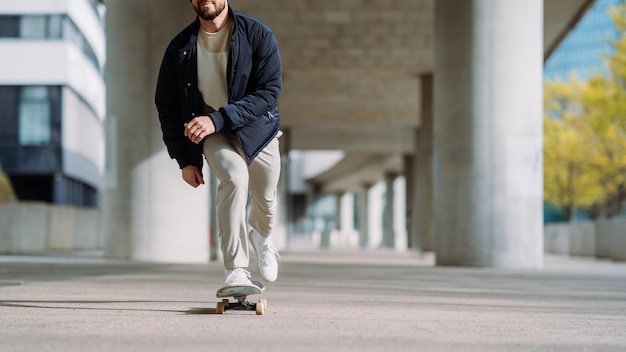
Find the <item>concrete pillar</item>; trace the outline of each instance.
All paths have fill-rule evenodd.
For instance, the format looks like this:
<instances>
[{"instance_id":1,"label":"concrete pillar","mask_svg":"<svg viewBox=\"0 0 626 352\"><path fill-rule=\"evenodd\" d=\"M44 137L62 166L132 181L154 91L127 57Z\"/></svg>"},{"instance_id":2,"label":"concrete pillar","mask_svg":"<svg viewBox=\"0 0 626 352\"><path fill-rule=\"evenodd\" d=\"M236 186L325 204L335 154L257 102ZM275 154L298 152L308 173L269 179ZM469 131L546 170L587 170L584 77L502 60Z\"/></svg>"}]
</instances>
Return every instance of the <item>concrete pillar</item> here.
<instances>
[{"instance_id":1,"label":"concrete pillar","mask_svg":"<svg viewBox=\"0 0 626 352\"><path fill-rule=\"evenodd\" d=\"M383 240L380 247L387 248L394 248L396 244L395 237L394 218L396 202L395 201L394 182L398 176L397 175L388 173L389 174L385 174L385 201L384 216L383 227L384 225Z\"/></svg>"},{"instance_id":2,"label":"concrete pillar","mask_svg":"<svg viewBox=\"0 0 626 352\"><path fill-rule=\"evenodd\" d=\"M281 178L280 176L277 192L278 192L278 219L275 230L272 234L272 240L276 248L280 250L284 250L289 246L290 240L291 226L289 226L290 208L290 196L288 191L289 177L288 179L289 161L284 159L282 162ZM287 154L283 154L282 157L288 159Z\"/></svg>"},{"instance_id":3,"label":"concrete pillar","mask_svg":"<svg viewBox=\"0 0 626 352\"><path fill-rule=\"evenodd\" d=\"M354 194L351 192L341 192L336 195L336 208L335 221L337 233L334 241L331 241L331 246L349 247L353 245L353 238L355 233L354 214L355 216L354 207Z\"/></svg>"},{"instance_id":4,"label":"concrete pillar","mask_svg":"<svg viewBox=\"0 0 626 352\"><path fill-rule=\"evenodd\" d=\"M317 219L317 215L315 211L315 205L319 194L317 185L313 184L308 184L306 192L306 217L305 232L312 234L318 230L316 226Z\"/></svg>"},{"instance_id":5,"label":"concrete pillar","mask_svg":"<svg viewBox=\"0 0 626 352\"><path fill-rule=\"evenodd\" d=\"M397 250L406 250L408 247L406 225L406 206L407 202L406 193L406 184L405 177L396 177L393 183L393 189L394 195L393 199L394 203L393 224L394 232L394 243L393 248Z\"/></svg>"},{"instance_id":6,"label":"concrete pillar","mask_svg":"<svg viewBox=\"0 0 626 352\"><path fill-rule=\"evenodd\" d=\"M345 193L346 192L340 192L335 194L335 203L334 230L335 230L339 232L341 231L342 221L341 217L342 215L341 210L342 212L342 198Z\"/></svg>"},{"instance_id":7,"label":"concrete pillar","mask_svg":"<svg viewBox=\"0 0 626 352\"><path fill-rule=\"evenodd\" d=\"M385 175L385 208L383 226L384 226L383 239L381 246L384 248L403 249L407 249L406 214L405 206L406 198L406 185L405 178L393 173L389 173Z\"/></svg>"},{"instance_id":8,"label":"concrete pillar","mask_svg":"<svg viewBox=\"0 0 626 352\"><path fill-rule=\"evenodd\" d=\"M379 183L374 185L366 184L361 187L359 201L359 246L364 249L371 248L377 248L381 246L383 237L382 225L383 195L384 184Z\"/></svg>"},{"instance_id":9,"label":"concrete pillar","mask_svg":"<svg viewBox=\"0 0 626 352\"><path fill-rule=\"evenodd\" d=\"M373 185L368 184L364 184L359 190L359 199L358 210L359 232L359 245L362 249L368 247L369 239L369 221L368 223L369 215L369 192L372 186Z\"/></svg>"},{"instance_id":10,"label":"concrete pillar","mask_svg":"<svg viewBox=\"0 0 626 352\"><path fill-rule=\"evenodd\" d=\"M403 170L405 181L405 215L406 239L407 247L412 249L416 248L415 243L413 227L413 211L415 200L414 196L415 172L415 158L412 154L408 154L403 157Z\"/></svg>"},{"instance_id":11,"label":"concrete pillar","mask_svg":"<svg viewBox=\"0 0 626 352\"><path fill-rule=\"evenodd\" d=\"M107 256L159 262L207 262L209 258L209 186L206 184L194 190L183 181L177 163L169 158L165 149L154 103L154 94L160 61L167 45L174 35L192 21L195 15L188 2L179 1L159 3L159 7L147 6L141 2L121 0L107 0L107 43L108 51L106 77L107 87L107 159L106 182L103 194L103 229L106 243L105 248ZM204 168L205 181L208 181L208 168Z\"/></svg>"},{"instance_id":12,"label":"concrete pillar","mask_svg":"<svg viewBox=\"0 0 626 352\"><path fill-rule=\"evenodd\" d=\"M383 227L383 239L380 246L384 248L403 250L407 248L406 211L407 197L405 177L401 177L397 174L389 173L385 175L385 202ZM377 210L372 210L372 215Z\"/></svg>"},{"instance_id":13,"label":"concrete pillar","mask_svg":"<svg viewBox=\"0 0 626 352\"><path fill-rule=\"evenodd\" d=\"M344 233L348 233L354 229L354 198L352 192L344 192L337 194L336 222L337 228L340 232Z\"/></svg>"},{"instance_id":14,"label":"concrete pillar","mask_svg":"<svg viewBox=\"0 0 626 352\"><path fill-rule=\"evenodd\" d=\"M543 264L542 241L542 77L543 47L542 42L543 0L437 0L435 4L435 95L434 143L435 151L434 174L435 203L434 208L434 230L436 234L436 265L485 266L507 268L541 268Z\"/></svg>"},{"instance_id":15,"label":"concrete pillar","mask_svg":"<svg viewBox=\"0 0 626 352\"><path fill-rule=\"evenodd\" d=\"M293 233L292 205L292 201L289 188L291 181L291 177L290 173L291 169L290 153L291 149L291 140L292 134L289 129L282 129L283 135L279 138L279 142L281 155L281 172L278 187L278 220L276 230L272 235L273 242L277 249L282 250L289 247L291 234Z\"/></svg>"},{"instance_id":16,"label":"concrete pillar","mask_svg":"<svg viewBox=\"0 0 626 352\"><path fill-rule=\"evenodd\" d=\"M423 252L434 251L433 223L433 113L433 78L431 74L425 74L421 76L421 121L419 129L417 130L416 141L415 188L414 223L414 231L415 239L417 243L416 248Z\"/></svg>"}]
</instances>

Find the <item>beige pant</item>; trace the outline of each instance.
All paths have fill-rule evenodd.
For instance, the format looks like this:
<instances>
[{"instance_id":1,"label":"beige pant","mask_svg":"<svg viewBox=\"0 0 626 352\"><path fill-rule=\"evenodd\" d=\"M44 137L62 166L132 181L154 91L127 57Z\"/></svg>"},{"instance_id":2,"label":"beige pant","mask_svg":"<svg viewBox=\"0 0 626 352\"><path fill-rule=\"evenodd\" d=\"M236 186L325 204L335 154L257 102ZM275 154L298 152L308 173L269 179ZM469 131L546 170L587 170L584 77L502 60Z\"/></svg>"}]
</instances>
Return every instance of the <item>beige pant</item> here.
<instances>
[{"instance_id":1,"label":"beige pant","mask_svg":"<svg viewBox=\"0 0 626 352\"><path fill-rule=\"evenodd\" d=\"M283 134L280 132L260 153L248 167L239 140L235 135L228 133L219 133L211 136L204 142L203 151L205 157L212 172L220 181L217 194L217 223L218 233L220 237L225 269L232 269L240 267L246 268L249 264L249 247L247 233L247 223L261 235L266 237L270 236L276 225L278 215L277 210L277 188L281 167L281 163L278 138ZM249 195L251 203L249 216L246 220L246 211Z\"/></svg>"}]
</instances>

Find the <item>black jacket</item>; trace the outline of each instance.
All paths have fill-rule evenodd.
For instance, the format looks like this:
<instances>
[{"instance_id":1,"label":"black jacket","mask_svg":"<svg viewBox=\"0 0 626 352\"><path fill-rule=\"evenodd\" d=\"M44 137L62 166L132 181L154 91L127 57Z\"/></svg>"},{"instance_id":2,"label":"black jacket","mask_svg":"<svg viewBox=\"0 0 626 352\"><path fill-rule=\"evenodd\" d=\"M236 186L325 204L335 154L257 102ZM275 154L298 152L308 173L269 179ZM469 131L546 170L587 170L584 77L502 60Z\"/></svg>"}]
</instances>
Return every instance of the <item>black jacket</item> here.
<instances>
[{"instance_id":1,"label":"black jacket","mask_svg":"<svg viewBox=\"0 0 626 352\"><path fill-rule=\"evenodd\" d=\"M202 146L195 144L184 136L184 125L196 116L209 115L215 124L216 131L235 133L241 142L247 163L250 164L258 154L278 133L280 121L277 105L277 99L282 86L282 66L276 40L272 32L267 26L256 19L241 13L235 12L229 7L229 15L235 20L227 66L228 104L214 111L205 104L198 89L196 41L200 23L197 19L177 35L170 43L164 55L161 65L156 90L155 99L164 140L170 157L176 160L181 168L191 164L202 169Z\"/></svg>"}]
</instances>

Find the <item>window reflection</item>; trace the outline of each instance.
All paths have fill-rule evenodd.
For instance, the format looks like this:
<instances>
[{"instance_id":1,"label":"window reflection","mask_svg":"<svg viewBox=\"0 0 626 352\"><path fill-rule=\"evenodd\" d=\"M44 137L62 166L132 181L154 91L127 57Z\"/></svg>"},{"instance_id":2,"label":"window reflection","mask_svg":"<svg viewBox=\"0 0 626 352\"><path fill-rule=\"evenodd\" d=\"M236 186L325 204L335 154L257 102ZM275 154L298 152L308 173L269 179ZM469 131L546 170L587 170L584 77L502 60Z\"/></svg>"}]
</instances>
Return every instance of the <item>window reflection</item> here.
<instances>
[{"instance_id":1,"label":"window reflection","mask_svg":"<svg viewBox=\"0 0 626 352\"><path fill-rule=\"evenodd\" d=\"M24 146L33 146L44 145L50 143L51 130L50 115L50 105L47 87L32 86L34 87L23 87L21 91L19 113L19 143Z\"/></svg>"}]
</instances>

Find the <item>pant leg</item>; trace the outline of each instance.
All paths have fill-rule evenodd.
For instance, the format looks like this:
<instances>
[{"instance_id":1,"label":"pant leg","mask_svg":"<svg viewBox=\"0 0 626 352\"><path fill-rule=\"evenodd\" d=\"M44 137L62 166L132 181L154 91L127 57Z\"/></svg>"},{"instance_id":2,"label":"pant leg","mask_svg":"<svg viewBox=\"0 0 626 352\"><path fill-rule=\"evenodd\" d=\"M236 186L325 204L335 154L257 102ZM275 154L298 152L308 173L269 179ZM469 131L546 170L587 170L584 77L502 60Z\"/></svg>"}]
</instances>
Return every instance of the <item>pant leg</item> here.
<instances>
[{"instance_id":1,"label":"pant leg","mask_svg":"<svg viewBox=\"0 0 626 352\"><path fill-rule=\"evenodd\" d=\"M277 203L277 190L281 169L281 160L279 148L279 141L277 136L268 144L254 160L249 167L249 191L251 202L251 206L249 218L249 224L262 236L267 237L271 235L276 226L278 220Z\"/></svg>"},{"instance_id":2,"label":"pant leg","mask_svg":"<svg viewBox=\"0 0 626 352\"><path fill-rule=\"evenodd\" d=\"M219 180L217 199L217 223L218 233L220 237L225 269L231 269L239 267L249 267L249 252L247 234L246 211L249 177L247 164L241 153L241 147L236 137L226 133L219 133L211 136L204 142L203 151L211 171Z\"/></svg>"}]
</instances>

